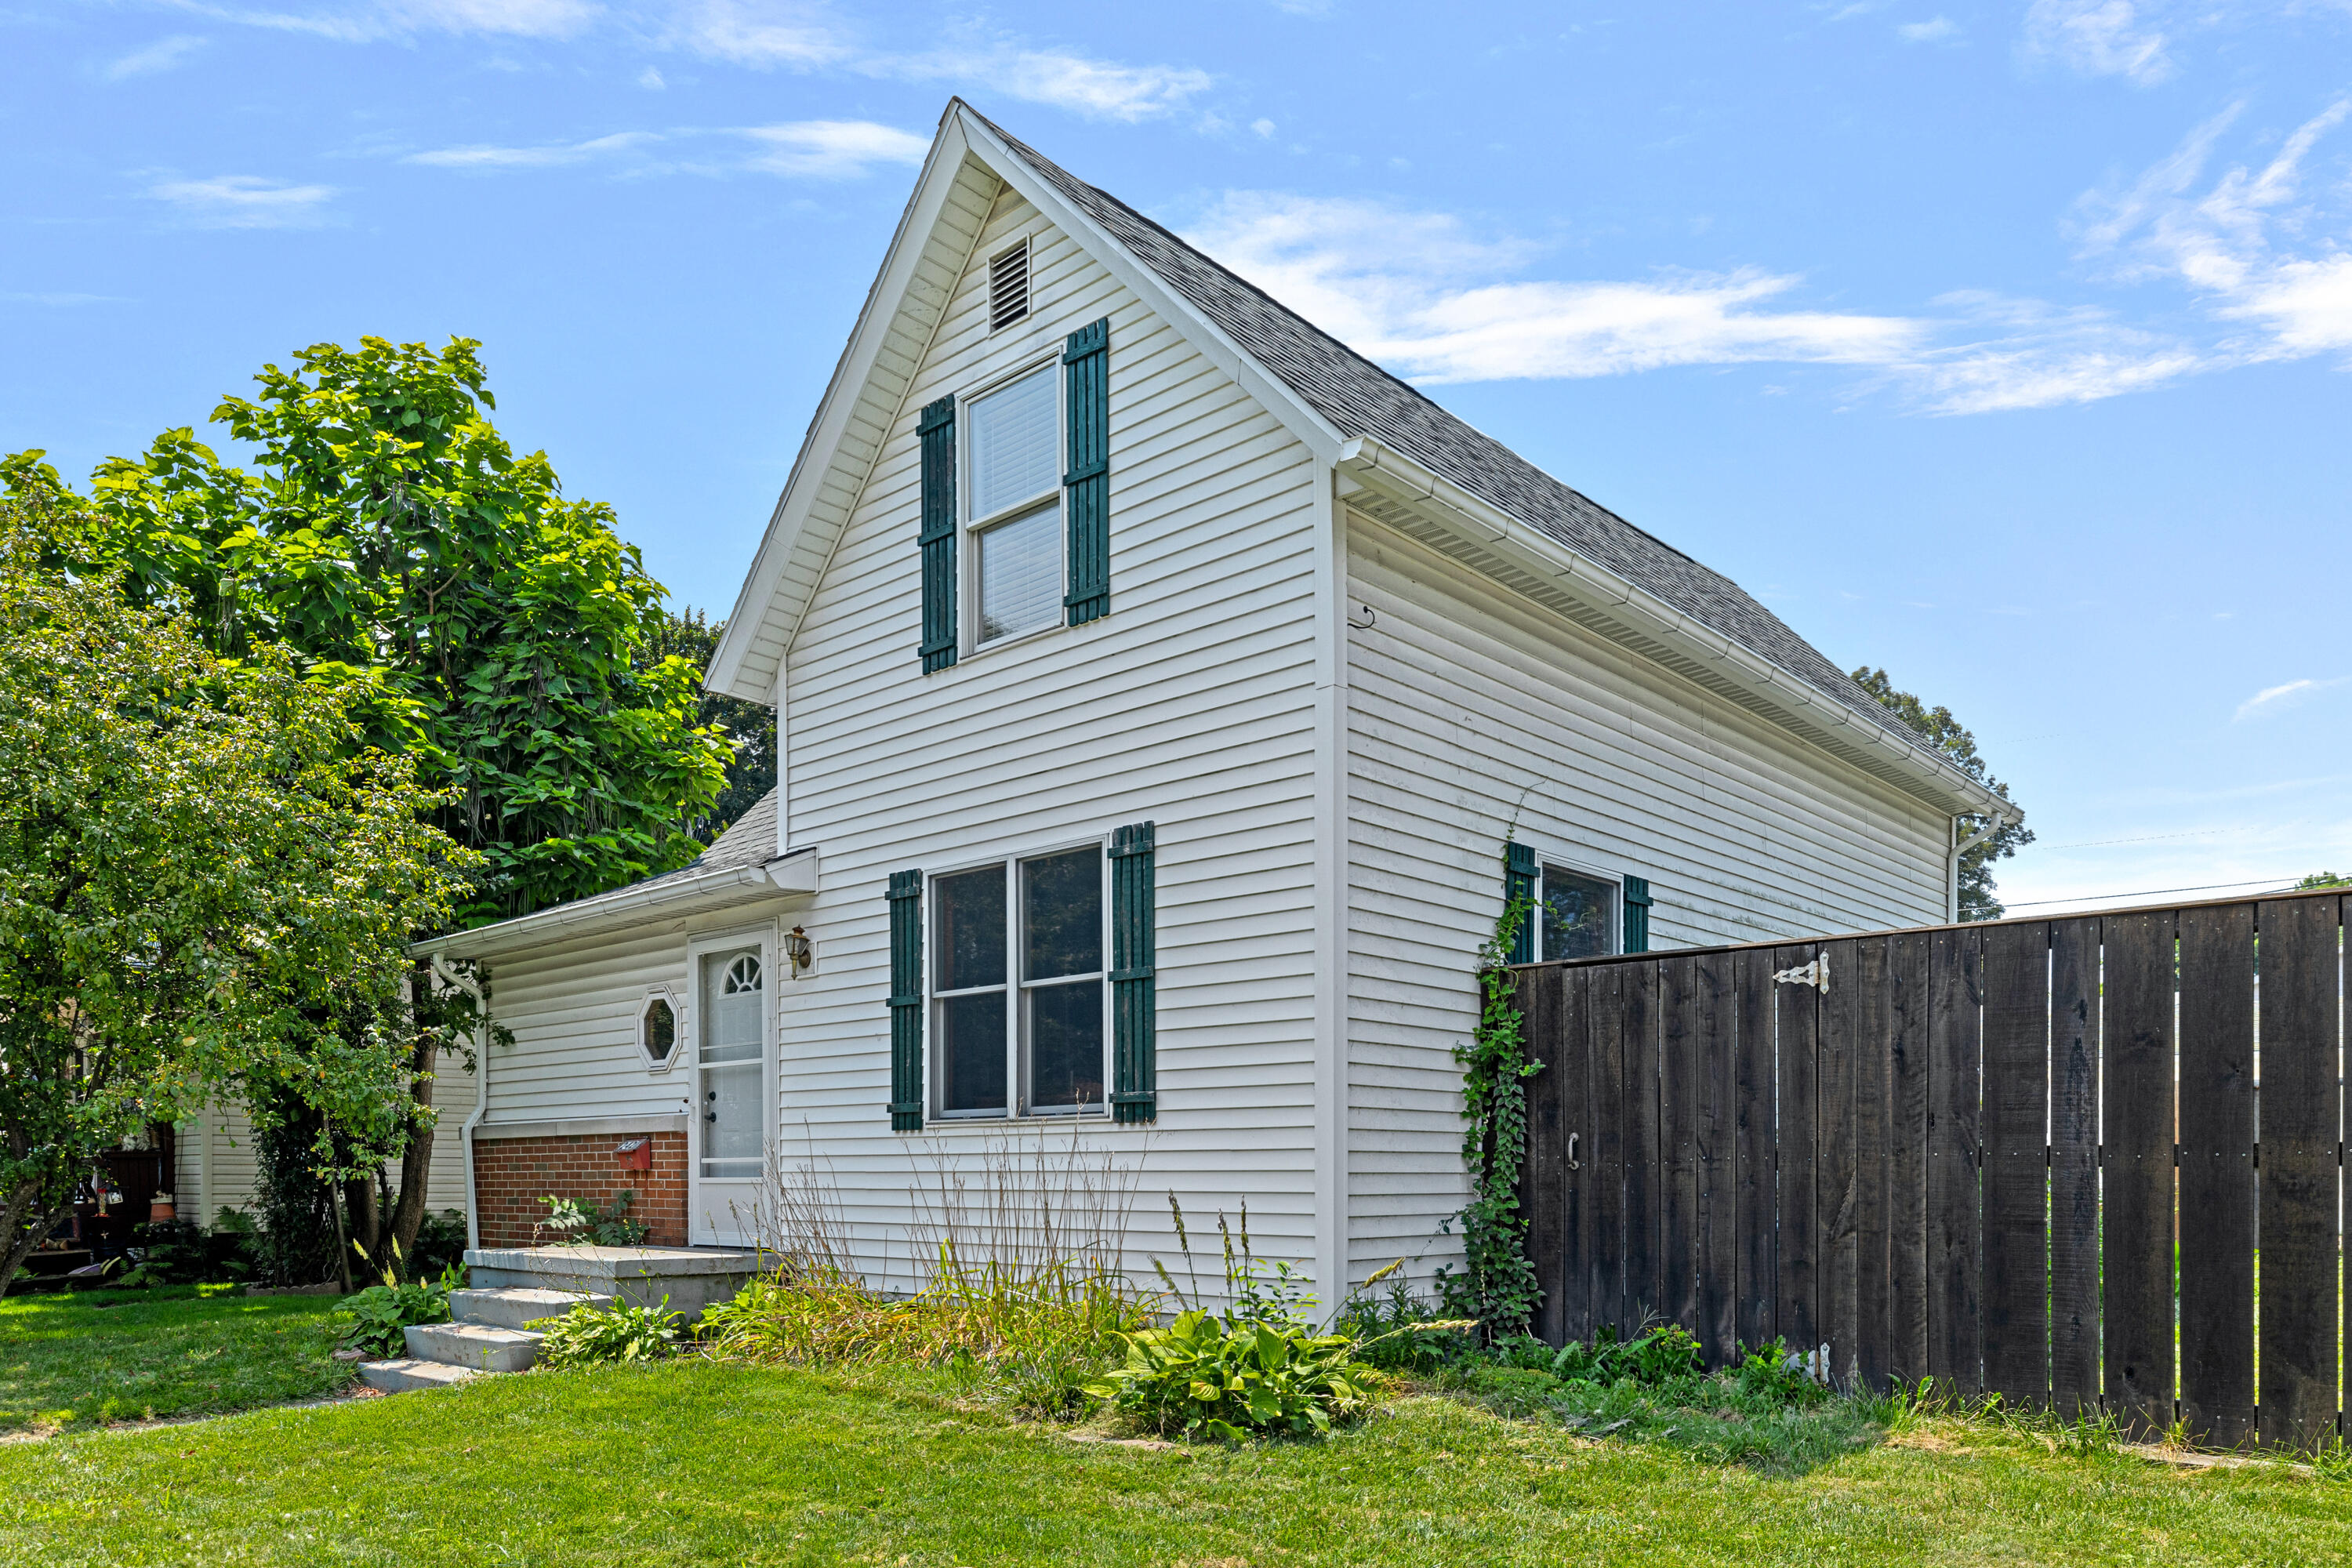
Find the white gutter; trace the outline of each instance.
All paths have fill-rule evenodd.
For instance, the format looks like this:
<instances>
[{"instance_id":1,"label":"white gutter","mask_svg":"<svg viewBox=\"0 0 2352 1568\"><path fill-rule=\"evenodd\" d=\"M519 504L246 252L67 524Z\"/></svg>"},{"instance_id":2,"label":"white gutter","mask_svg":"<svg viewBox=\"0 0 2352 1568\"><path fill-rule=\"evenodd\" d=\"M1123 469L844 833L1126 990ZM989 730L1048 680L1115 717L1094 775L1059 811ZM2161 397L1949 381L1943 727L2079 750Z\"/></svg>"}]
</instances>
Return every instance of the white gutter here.
<instances>
[{"instance_id":1,"label":"white gutter","mask_svg":"<svg viewBox=\"0 0 2352 1568\"><path fill-rule=\"evenodd\" d=\"M1959 900L1958 879L1961 860L1969 851L1990 838L2008 821L2021 820L2021 816L1995 814L1988 818L1983 827L1963 843L1959 838L1960 815L1953 816L1951 837L1953 843L1948 863L1948 921L1956 924L1959 922Z\"/></svg>"},{"instance_id":2,"label":"white gutter","mask_svg":"<svg viewBox=\"0 0 2352 1568\"><path fill-rule=\"evenodd\" d=\"M1578 596L1612 611L1686 652L1740 686L1763 692L1891 762L1916 783L1936 792L1929 797L1968 815L2021 817L2018 808L1927 749L1885 729L1695 617L1371 438L1359 437L1342 447L1339 466L1344 475L1374 492L1422 510L1507 552L1532 571L1575 584Z\"/></svg>"},{"instance_id":3,"label":"white gutter","mask_svg":"<svg viewBox=\"0 0 2352 1568\"><path fill-rule=\"evenodd\" d=\"M475 1163L474 1131L485 1118L488 1101L487 1084L489 1062L489 1021L487 999L477 982L449 968L438 952L429 957L433 973L446 984L472 994L478 1008L475 1068L476 1105L461 1129L466 1172L468 1250L478 1248L478 1196Z\"/></svg>"},{"instance_id":4,"label":"white gutter","mask_svg":"<svg viewBox=\"0 0 2352 1568\"><path fill-rule=\"evenodd\" d=\"M724 893L788 895L807 895L816 892L820 867L817 849L807 848L772 858L761 865L719 868L694 874L663 877L507 921L448 934L416 944L411 951L421 955L477 956L551 942L576 928L647 914L662 908L704 900Z\"/></svg>"}]
</instances>

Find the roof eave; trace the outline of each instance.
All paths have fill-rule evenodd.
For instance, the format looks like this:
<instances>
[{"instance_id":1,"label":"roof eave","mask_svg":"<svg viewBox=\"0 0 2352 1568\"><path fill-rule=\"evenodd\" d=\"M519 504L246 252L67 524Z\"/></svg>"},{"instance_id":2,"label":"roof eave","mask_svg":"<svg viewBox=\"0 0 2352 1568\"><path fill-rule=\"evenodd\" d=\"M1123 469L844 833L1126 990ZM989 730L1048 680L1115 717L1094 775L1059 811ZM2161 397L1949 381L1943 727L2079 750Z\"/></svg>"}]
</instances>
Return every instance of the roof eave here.
<instances>
[{"instance_id":1,"label":"roof eave","mask_svg":"<svg viewBox=\"0 0 2352 1568\"><path fill-rule=\"evenodd\" d=\"M1805 681L1676 607L1374 439L1359 437L1343 446L1337 467L1354 482L1473 536L1489 547L1517 558L1522 565L1563 583L1578 596L1629 621L1735 683L1843 736L1892 763L1920 795L1952 811L2022 821L2022 810L1930 751L1866 720Z\"/></svg>"},{"instance_id":2,"label":"roof eave","mask_svg":"<svg viewBox=\"0 0 2352 1568\"><path fill-rule=\"evenodd\" d=\"M412 955L479 959L536 947L571 937L594 935L637 923L655 913L683 914L753 899L806 899L815 894L821 867L817 852L812 847L772 858L761 865L731 867L649 880L502 921L442 935L412 944Z\"/></svg>"}]
</instances>

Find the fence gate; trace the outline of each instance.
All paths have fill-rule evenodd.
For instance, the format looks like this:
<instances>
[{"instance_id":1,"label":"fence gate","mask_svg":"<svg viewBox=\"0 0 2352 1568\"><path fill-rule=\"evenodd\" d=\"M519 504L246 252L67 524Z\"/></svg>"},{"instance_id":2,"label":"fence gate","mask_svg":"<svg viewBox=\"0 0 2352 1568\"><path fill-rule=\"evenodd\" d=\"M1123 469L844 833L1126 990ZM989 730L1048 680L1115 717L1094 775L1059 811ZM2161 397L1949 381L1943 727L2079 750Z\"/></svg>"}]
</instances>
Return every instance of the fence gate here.
<instances>
[{"instance_id":1,"label":"fence gate","mask_svg":"<svg viewBox=\"0 0 2352 1568\"><path fill-rule=\"evenodd\" d=\"M2200 1442L2316 1446L2340 1431L2339 1337L2352 1328L2343 1243L2342 894L2332 892L2064 918L1925 928L1830 940L1524 965L1516 973L1533 1056L1524 1207L1543 1299L1536 1327L1554 1343L1658 1318L1682 1322L1720 1363L1741 1343L1829 1344L1836 1375L1876 1388L1932 1374L1939 1386L2070 1415L2104 1408L2140 1433L2181 1420Z\"/></svg>"}]
</instances>

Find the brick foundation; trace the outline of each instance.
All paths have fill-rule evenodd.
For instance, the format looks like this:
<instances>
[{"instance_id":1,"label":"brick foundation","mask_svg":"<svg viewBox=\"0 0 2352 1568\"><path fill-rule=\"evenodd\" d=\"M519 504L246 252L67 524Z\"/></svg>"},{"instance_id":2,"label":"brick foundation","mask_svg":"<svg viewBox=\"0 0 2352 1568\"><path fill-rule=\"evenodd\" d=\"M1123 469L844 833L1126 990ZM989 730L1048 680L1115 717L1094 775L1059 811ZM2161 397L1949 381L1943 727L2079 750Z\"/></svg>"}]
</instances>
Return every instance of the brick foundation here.
<instances>
[{"instance_id":1,"label":"brick foundation","mask_svg":"<svg viewBox=\"0 0 2352 1568\"><path fill-rule=\"evenodd\" d=\"M688 1151L685 1132L602 1134L478 1139L475 1145L475 1199L480 1247L527 1247L558 1240L553 1233L532 1234L534 1225L543 1225L548 1210L541 1199L551 1194L606 1207L623 1189L635 1193L628 1216L650 1226L649 1245L688 1246ZM653 1140L651 1170L625 1169L615 1146L641 1136Z\"/></svg>"}]
</instances>

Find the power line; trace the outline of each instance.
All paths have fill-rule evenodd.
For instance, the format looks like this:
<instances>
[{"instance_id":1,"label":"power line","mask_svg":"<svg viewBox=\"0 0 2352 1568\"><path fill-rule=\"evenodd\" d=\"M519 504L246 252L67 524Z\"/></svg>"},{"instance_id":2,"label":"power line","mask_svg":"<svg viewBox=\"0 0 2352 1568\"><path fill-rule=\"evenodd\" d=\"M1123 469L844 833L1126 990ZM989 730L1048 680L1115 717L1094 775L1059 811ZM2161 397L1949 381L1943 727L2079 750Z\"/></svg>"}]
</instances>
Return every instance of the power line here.
<instances>
[{"instance_id":1,"label":"power line","mask_svg":"<svg viewBox=\"0 0 2352 1568\"><path fill-rule=\"evenodd\" d=\"M2100 894L2084 894L2049 900L2005 902L2005 908L2043 907L2053 904L2103 900L2111 899L2152 897L2188 891L2219 890L2238 888L2262 888L2265 889L2286 890L2292 889L2299 879L2291 879L2282 883L2278 879L2265 879L2241 882Z\"/></svg>"}]
</instances>

